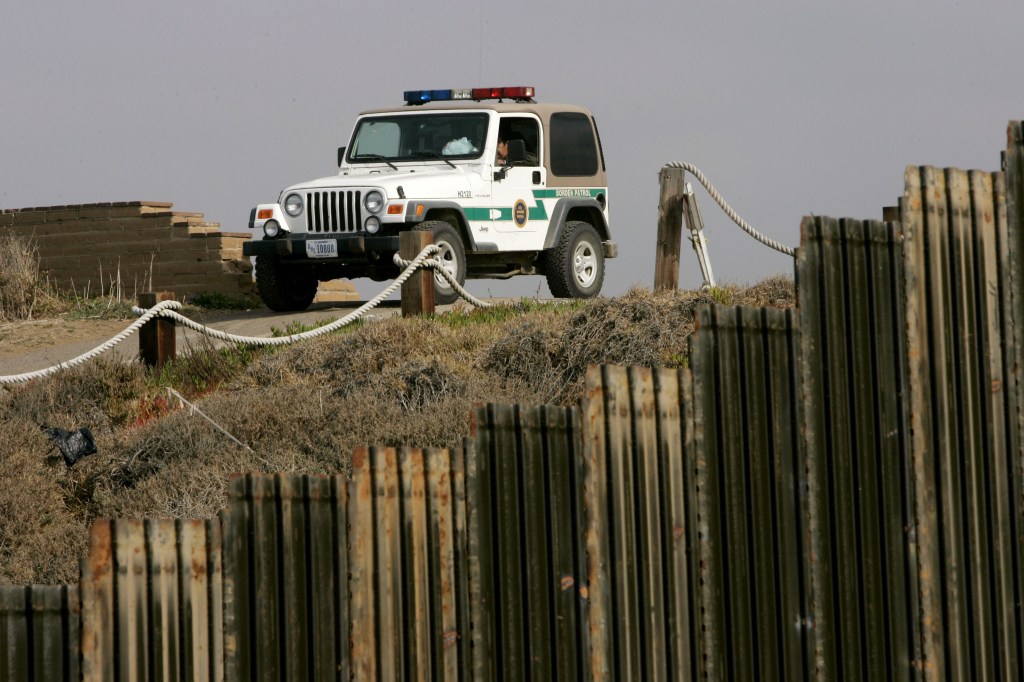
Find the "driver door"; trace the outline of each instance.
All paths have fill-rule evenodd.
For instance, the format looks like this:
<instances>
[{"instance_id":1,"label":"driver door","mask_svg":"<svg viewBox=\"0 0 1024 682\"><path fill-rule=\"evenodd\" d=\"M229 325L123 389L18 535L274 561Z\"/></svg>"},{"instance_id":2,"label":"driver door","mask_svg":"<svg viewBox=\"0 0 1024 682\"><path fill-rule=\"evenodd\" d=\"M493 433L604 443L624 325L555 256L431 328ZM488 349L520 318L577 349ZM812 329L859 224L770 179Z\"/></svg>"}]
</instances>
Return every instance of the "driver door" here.
<instances>
[{"instance_id":1,"label":"driver door","mask_svg":"<svg viewBox=\"0 0 1024 682\"><path fill-rule=\"evenodd\" d=\"M532 243L539 239L524 237L538 235L541 244L546 233L548 222L543 204L534 196L534 191L546 187L546 170L542 164L543 147L539 122L534 116L502 116L499 123L499 137L508 140L509 157L514 156L514 151L517 146L525 152L520 159L509 158L506 165L496 165L492 187L492 214L495 231L508 245L507 250L533 250L539 247Z\"/></svg>"}]
</instances>

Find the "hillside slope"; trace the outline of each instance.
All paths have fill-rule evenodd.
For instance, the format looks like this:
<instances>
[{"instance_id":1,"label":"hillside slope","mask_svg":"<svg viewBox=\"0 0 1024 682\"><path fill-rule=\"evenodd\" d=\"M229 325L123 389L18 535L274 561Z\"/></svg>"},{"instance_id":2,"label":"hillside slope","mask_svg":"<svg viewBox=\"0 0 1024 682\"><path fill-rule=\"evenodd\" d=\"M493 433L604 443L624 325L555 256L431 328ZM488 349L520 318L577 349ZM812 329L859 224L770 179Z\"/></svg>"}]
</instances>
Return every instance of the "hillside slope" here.
<instances>
[{"instance_id":1,"label":"hillside slope","mask_svg":"<svg viewBox=\"0 0 1024 682\"><path fill-rule=\"evenodd\" d=\"M76 582L91 520L102 517L153 517L210 518L222 507L226 478L239 471L318 473L346 471L353 448L363 444L455 447L468 435L470 411L480 402L574 405L581 396L583 373L590 364L684 366L696 307L709 303L785 307L794 306L793 281L778 276L749 287L725 287L706 293L633 291L620 298L544 305L528 301L486 310L459 310L427 319L388 319L359 325L298 345L277 350L200 348L180 358L159 373L104 358L48 379L0 391L0 430L6 440L0 472L0 584ZM69 469L39 427L91 428L98 451ZM198 409L183 408L169 388L184 396Z\"/></svg>"}]
</instances>

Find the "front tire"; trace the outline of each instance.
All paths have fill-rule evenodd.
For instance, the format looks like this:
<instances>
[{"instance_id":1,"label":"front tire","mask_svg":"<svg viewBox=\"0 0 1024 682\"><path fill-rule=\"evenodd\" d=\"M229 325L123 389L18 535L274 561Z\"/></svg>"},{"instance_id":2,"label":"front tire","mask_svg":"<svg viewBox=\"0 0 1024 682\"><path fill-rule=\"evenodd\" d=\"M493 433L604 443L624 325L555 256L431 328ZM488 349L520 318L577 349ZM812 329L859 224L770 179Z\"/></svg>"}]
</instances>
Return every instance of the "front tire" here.
<instances>
[{"instance_id":1,"label":"front tire","mask_svg":"<svg viewBox=\"0 0 1024 682\"><path fill-rule=\"evenodd\" d=\"M261 255L256 257L256 283L261 298L267 307L276 312L286 312L306 310L311 304L317 292L318 281L314 273L307 269L299 266L290 268L282 265L278 256Z\"/></svg>"},{"instance_id":2,"label":"front tire","mask_svg":"<svg viewBox=\"0 0 1024 682\"><path fill-rule=\"evenodd\" d=\"M456 229L446 221L426 221L417 227L417 231L432 231L434 244L439 247L441 251L433 257L440 261L448 272L453 275L460 285L464 284L466 277L466 263L465 248L461 237ZM461 296L442 274L436 273L434 282L435 290L435 304L444 305L454 303Z\"/></svg>"},{"instance_id":3,"label":"front tire","mask_svg":"<svg viewBox=\"0 0 1024 682\"><path fill-rule=\"evenodd\" d=\"M596 296L601 290L604 274L604 259L602 243L596 230L588 223L580 221L571 221L566 223L558 243L546 255L546 275L549 288L555 298L590 298Z\"/></svg>"}]
</instances>

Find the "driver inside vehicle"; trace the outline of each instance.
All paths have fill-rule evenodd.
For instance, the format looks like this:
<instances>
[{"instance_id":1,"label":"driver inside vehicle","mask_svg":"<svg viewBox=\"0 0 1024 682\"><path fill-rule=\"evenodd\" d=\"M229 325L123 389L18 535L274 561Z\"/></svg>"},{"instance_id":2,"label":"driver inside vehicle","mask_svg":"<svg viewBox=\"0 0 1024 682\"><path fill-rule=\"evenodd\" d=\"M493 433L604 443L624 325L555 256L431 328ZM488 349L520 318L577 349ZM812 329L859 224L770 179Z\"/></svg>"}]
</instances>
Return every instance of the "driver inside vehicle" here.
<instances>
[{"instance_id":1,"label":"driver inside vehicle","mask_svg":"<svg viewBox=\"0 0 1024 682\"><path fill-rule=\"evenodd\" d=\"M513 132L511 133L499 133L495 165L522 166L538 166L538 159L536 154L526 150L523 135Z\"/></svg>"}]
</instances>

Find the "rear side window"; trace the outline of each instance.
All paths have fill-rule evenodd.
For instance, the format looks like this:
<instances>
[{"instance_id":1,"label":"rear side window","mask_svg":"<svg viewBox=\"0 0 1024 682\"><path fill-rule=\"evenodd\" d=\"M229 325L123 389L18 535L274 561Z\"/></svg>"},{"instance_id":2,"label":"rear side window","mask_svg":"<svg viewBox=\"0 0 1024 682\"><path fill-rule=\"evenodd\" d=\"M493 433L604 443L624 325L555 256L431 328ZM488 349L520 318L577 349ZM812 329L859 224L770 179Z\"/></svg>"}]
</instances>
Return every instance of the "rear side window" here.
<instances>
[{"instance_id":1,"label":"rear side window","mask_svg":"<svg viewBox=\"0 0 1024 682\"><path fill-rule=\"evenodd\" d=\"M574 112L552 113L550 127L551 163L551 173L560 176L592 176L598 173L598 154L593 130L590 120L585 114Z\"/></svg>"}]
</instances>

